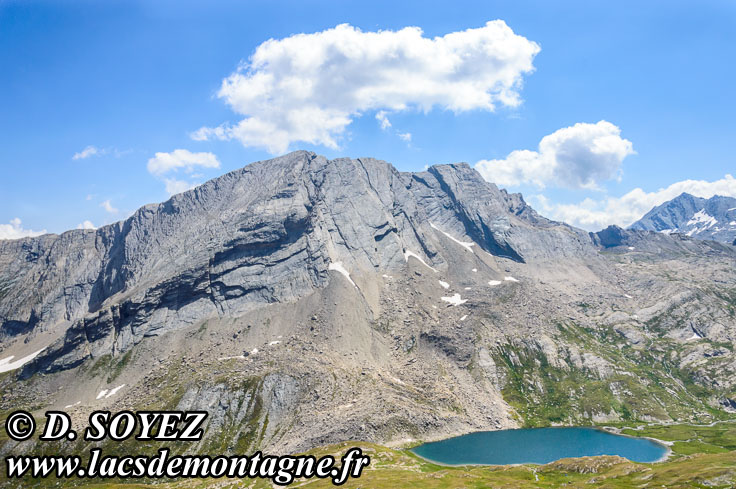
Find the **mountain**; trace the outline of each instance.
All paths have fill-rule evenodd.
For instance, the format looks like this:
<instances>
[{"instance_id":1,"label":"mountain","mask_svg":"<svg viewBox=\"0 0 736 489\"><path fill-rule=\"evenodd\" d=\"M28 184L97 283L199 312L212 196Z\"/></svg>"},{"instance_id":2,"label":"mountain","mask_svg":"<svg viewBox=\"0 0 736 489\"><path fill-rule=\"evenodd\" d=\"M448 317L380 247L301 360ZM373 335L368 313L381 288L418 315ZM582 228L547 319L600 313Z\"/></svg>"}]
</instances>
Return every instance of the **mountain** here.
<instances>
[{"instance_id":1,"label":"mountain","mask_svg":"<svg viewBox=\"0 0 736 489\"><path fill-rule=\"evenodd\" d=\"M272 160L253 163L158 204L144 206L124 221L96 229L0 242L0 414L22 407L35 412L62 408L83 424L93 409L202 409L210 412L204 440L181 450L215 453L303 450L349 439L392 444L499 428L628 420L709 421L728 418L736 403L736 275L736 248L711 241L613 227L593 234L541 217L518 195L497 188L466 164L437 165L418 173L399 172L388 163L370 158L332 160L301 150ZM15 450L15 444L0 437L0 454ZM66 440L59 451L84 448Z\"/></svg>"},{"instance_id":2,"label":"mountain","mask_svg":"<svg viewBox=\"0 0 736 489\"><path fill-rule=\"evenodd\" d=\"M736 242L736 198L721 196L714 196L709 199L700 198L684 193L677 197L654 208L638 221L631 225L628 229L655 231L665 233L679 233L696 238L714 240L731 244Z\"/></svg>"}]
</instances>

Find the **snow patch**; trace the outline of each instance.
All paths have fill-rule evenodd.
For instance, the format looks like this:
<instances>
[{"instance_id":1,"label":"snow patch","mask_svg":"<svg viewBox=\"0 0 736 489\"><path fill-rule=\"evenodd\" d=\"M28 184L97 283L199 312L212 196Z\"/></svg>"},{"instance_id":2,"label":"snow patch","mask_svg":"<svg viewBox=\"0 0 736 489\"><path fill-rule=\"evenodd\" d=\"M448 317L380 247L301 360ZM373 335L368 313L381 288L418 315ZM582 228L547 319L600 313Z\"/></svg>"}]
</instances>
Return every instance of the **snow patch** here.
<instances>
[{"instance_id":1,"label":"snow patch","mask_svg":"<svg viewBox=\"0 0 736 489\"><path fill-rule=\"evenodd\" d=\"M276 340L274 341L269 342L269 346L277 345L281 343L281 341Z\"/></svg>"},{"instance_id":2,"label":"snow patch","mask_svg":"<svg viewBox=\"0 0 736 489\"><path fill-rule=\"evenodd\" d=\"M729 224L729 225L734 226L736 226L736 221L731 221Z\"/></svg>"},{"instance_id":3,"label":"snow patch","mask_svg":"<svg viewBox=\"0 0 736 489\"><path fill-rule=\"evenodd\" d=\"M467 300L461 299L461 294L457 293L450 297L441 297L441 301L442 300L451 304L454 306L456 306L467 302Z\"/></svg>"},{"instance_id":4,"label":"snow patch","mask_svg":"<svg viewBox=\"0 0 736 489\"><path fill-rule=\"evenodd\" d=\"M464 321L468 316L467 315L463 315L460 319L460 321Z\"/></svg>"},{"instance_id":5,"label":"snow patch","mask_svg":"<svg viewBox=\"0 0 736 489\"><path fill-rule=\"evenodd\" d=\"M700 233L708 229L717 224L717 220L702 209L696 213L693 216L686 224L688 226L694 226L693 229L689 230L687 234L688 236L692 236L692 234Z\"/></svg>"},{"instance_id":6,"label":"snow patch","mask_svg":"<svg viewBox=\"0 0 736 489\"><path fill-rule=\"evenodd\" d=\"M520 281L511 276L505 276L504 279L504 281L517 282L519 282Z\"/></svg>"},{"instance_id":7,"label":"snow patch","mask_svg":"<svg viewBox=\"0 0 736 489\"><path fill-rule=\"evenodd\" d=\"M249 353L253 355L258 353L260 351L256 348L255 348Z\"/></svg>"},{"instance_id":8,"label":"snow patch","mask_svg":"<svg viewBox=\"0 0 736 489\"><path fill-rule=\"evenodd\" d=\"M475 273L476 271L477 273L477 269L475 268L474 267L471 271Z\"/></svg>"},{"instance_id":9,"label":"snow patch","mask_svg":"<svg viewBox=\"0 0 736 489\"><path fill-rule=\"evenodd\" d=\"M491 280L487 283L491 286L496 286L501 284L503 282L496 280Z\"/></svg>"},{"instance_id":10,"label":"snow patch","mask_svg":"<svg viewBox=\"0 0 736 489\"><path fill-rule=\"evenodd\" d=\"M633 297L627 294L624 294L624 298L625 297L629 299L630 299Z\"/></svg>"},{"instance_id":11,"label":"snow patch","mask_svg":"<svg viewBox=\"0 0 736 489\"><path fill-rule=\"evenodd\" d=\"M81 401L77 401L76 403L64 406L64 409L68 409L70 408L78 405L81 404Z\"/></svg>"},{"instance_id":12,"label":"snow patch","mask_svg":"<svg viewBox=\"0 0 736 489\"><path fill-rule=\"evenodd\" d=\"M404 253L404 257L406 262L408 262L409 257L413 257L420 261L423 265L427 267L436 272L438 271L426 263L423 259L416 254L411 251L407 250Z\"/></svg>"},{"instance_id":13,"label":"snow patch","mask_svg":"<svg viewBox=\"0 0 736 489\"><path fill-rule=\"evenodd\" d=\"M449 283L439 280L439 283L443 288L448 289L449 287Z\"/></svg>"},{"instance_id":14,"label":"snow patch","mask_svg":"<svg viewBox=\"0 0 736 489\"><path fill-rule=\"evenodd\" d=\"M341 262L333 262L335 263L330 263L328 267L329 270L333 270L338 272L345 276L350 283L355 287L357 288L357 286L353 281L350 276L349 272L345 269Z\"/></svg>"},{"instance_id":15,"label":"snow patch","mask_svg":"<svg viewBox=\"0 0 736 489\"><path fill-rule=\"evenodd\" d=\"M464 290L471 290L471 287L465 287Z\"/></svg>"},{"instance_id":16,"label":"snow patch","mask_svg":"<svg viewBox=\"0 0 736 489\"><path fill-rule=\"evenodd\" d=\"M705 224L709 224L709 227L717 223L716 219L703 210L701 210L696 213L693 216L687 223L687 225Z\"/></svg>"},{"instance_id":17,"label":"snow patch","mask_svg":"<svg viewBox=\"0 0 736 489\"><path fill-rule=\"evenodd\" d=\"M434 229L439 231L447 237L458 244L462 246L466 249L472 253L473 253L472 246L476 245L475 244L474 242L464 242L457 239L445 232L436 227L433 223L430 222L430 226Z\"/></svg>"},{"instance_id":18,"label":"snow patch","mask_svg":"<svg viewBox=\"0 0 736 489\"><path fill-rule=\"evenodd\" d=\"M106 399L109 398L115 394L127 384L123 384L119 386L109 390L108 389L104 389L100 391L96 398L96 400L98 400L104 398Z\"/></svg>"},{"instance_id":19,"label":"snow patch","mask_svg":"<svg viewBox=\"0 0 736 489\"><path fill-rule=\"evenodd\" d=\"M631 251L635 249L635 247L633 246L629 246L628 249L629 250Z\"/></svg>"},{"instance_id":20,"label":"snow patch","mask_svg":"<svg viewBox=\"0 0 736 489\"><path fill-rule=\"evenodd\" d=\"M123 384L110 390L105 396L106 399L109 398L114 395L127 384Z\"/></svg>"},{"instance_id":21,"label":"snow patch","mask_svg":"<svg viewBox=\"0 0 736 489\"><path fill-rule=\"evenodd\" d=\"M11 371L17 369L21 367L32 360L42 352L45 348L41 349L15 361L10 361L16 357L12 355L1 360L0 361L0 373Z\"/></svg>"}]
</instances>

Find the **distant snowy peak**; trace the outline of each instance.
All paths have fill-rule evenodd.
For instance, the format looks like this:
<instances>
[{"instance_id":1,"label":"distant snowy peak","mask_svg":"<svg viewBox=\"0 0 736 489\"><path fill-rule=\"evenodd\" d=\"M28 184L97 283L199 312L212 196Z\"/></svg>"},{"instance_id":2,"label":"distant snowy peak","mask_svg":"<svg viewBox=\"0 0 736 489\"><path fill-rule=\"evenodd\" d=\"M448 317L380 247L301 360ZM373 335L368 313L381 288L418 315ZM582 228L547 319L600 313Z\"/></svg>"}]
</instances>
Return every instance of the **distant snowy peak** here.
<instances>
[{"instance_id":1,"label":"distant snowy peak","mask_svg":"<svg viewBox=\"0 0 736 489\"><path fill-rule=\"evenodd\" d=\"M638 221L631 225L631 229L656 231L666 233L681 233L695 238L713 240L732 244L736 239L736 198L721 196L714 196L709 199L700 198L684 193L679 196L654 208Z\"/></svg>"}]
</instances>

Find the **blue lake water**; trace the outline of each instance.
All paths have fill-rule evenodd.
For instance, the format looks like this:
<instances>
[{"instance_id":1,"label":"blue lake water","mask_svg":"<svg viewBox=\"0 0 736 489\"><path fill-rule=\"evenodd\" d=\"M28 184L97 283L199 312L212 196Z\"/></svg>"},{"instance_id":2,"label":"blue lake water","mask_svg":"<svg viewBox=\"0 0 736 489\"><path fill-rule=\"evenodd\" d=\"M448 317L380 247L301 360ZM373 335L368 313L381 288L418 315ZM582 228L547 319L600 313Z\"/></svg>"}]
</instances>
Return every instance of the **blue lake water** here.
<instances>
[{"instance_id":1,"label":"blue lake water","mask_svg":"<svg viewBox=\"0 0 736 489\"><path fill-rule=\"evenodd\" d=\"M473 433L436 442L426 443L411 450L427 460L450 465L478 464L487 465L501 465L527 463L544 464L564 458L603 455L617 455L638 462L653 462L662 458L668 452L666 447L648 439L623 436L592 428L570 427L572 428L553 428L519 429Z\"/></svg>"}]
</instances>

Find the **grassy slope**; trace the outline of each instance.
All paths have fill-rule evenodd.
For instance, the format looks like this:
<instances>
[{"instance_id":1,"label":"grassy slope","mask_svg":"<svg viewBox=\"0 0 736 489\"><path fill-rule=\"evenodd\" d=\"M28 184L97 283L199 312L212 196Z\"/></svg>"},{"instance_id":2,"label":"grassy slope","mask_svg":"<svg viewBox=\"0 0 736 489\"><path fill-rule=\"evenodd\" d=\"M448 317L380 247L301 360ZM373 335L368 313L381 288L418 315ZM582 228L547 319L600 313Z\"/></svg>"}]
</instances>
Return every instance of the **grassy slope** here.
<instances>
[{"instance_id":1,"label":"grassy slope","mask_svg":"<svg viewBox=\"0 0 736 489\"><path fill-rule=\"evenodd\" d=\"M610 327L591 330L570 323L558 325L560 339L579 346L582 351L593 352L623 371L604 379L599 378L595 372L573 368L563 368L552 366L541 351L515 345L502 345L493 352L494 359L505 377L502 392L504 398L517 412L523 425L527 427L558 425L590 425L594 414L615 414L624 422L646 419L674 420L690 420L703 423L734 418L726 412L712 407L707 400L725 394L692 382L692 372L681 370L670 358L680 352L682 346L664 338L643 348L632 348ZM568 365L573 363L566 358Z\"/></svg>"}]
</instances>

